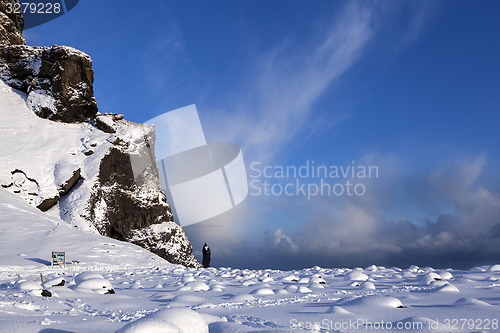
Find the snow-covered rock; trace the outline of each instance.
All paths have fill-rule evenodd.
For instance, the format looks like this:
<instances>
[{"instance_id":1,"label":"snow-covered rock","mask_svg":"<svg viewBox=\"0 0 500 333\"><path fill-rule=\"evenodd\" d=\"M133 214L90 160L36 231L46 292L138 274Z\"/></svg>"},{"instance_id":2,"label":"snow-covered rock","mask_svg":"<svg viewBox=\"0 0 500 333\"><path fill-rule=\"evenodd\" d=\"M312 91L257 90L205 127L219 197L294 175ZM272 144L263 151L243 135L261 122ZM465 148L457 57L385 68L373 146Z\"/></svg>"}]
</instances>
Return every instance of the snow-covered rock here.
<instances>
[{"instance_id":1,"label":"snow-covered rock","mask_svg":"<svg viewBox=\"0 0 500 333\"><path fill-rule=\"evenodd\" d=\"M345 275L345 280L350 281L365 281L369 279L369 276L360 271L352 271Z\"/></svg>"},{"instance_id":2,"label":"snow-covered rock","mask_svg":"<svg viewBox=\"0 0 500 333\"><path fill-rule=\"evenodd\" d=\"M91 279L104 279L104 278L101 274L91 271L87 271L85 272L79 273L76 277L75 275L74 282L77 284L81 284L83 281Z\"/></svg>"},{"instance_id":3,"label":"snow-covered rock","mask_svg":"<svg viewBox=\"0 0 500 333\"><path fill-rule=\"evenodd\" d=\"M4 4L0 2L0 47L14 45L22 45L26 44L26 43L22 35L22 31L24 24L24 20L23 16L15 11L8 12Z\"/></svg>"},{"instance_id":4,"label":"snow-covered rock","mask_svg":"<svg viewBox=\"0 0 500 333\"><path fill-rule=\"evenodd\" d=\"M121 329L116 333L199 333L208 333L208 326L204 319L195 311L185 308L173 308L160 310L127 325Z\"/></svg>"},{"instance_id":5,"label":"snow-covered rock","mask_svg":"<svg viewBox=\"0 0 500 333\"><path fill-rule=\"evenodd\" d=\"M363 296L347 302L342 305L345 306L352 306L354 305L364 307L364 306L371 307L380 307L399 308L403 308L403 304L400 300L396 298L391 296L386 296L371 295L367 296Z\"/></svg>"},{"instance_id":6,"label":"snow-covered rock","mask_svg":"<svg viewBox=\"0 0 500 333\"><path fill-rule=\"evenodd\" d=\"M83 281L78 284L75 289L80 291L83 290L91 290L97 293L104 294L110 293L114 293L114 290L112 285L111 282L105 279L101 278L91 278Z\"/></svg>"},{"instance_id":7,"label":"snow-covered rock","mask_svg":"<svg viewBox=\"0 0 500 333\"><path fill-rule=\"evenodd\" d=\"M17 288L22 291L41 290L42 290L42 285L41 287L40 283L32 281L24 281L17 284Z\"/></svg>"}]
</instances>

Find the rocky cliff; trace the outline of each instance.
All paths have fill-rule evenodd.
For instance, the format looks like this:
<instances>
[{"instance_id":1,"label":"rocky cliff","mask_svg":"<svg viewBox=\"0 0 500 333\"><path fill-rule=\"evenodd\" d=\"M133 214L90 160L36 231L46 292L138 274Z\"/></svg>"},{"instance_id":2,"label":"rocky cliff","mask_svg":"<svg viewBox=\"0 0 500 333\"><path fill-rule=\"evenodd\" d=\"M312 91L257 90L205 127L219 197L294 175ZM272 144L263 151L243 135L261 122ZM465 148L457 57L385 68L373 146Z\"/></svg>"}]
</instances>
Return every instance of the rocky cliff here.
<instances>
[{"instance_id":1,"label":"rocky cliff","mask_svg":"<svg viewBox=\"0 0 500 333\"><path fill-rule=\"evenodd\" d=\"M155 135L153 126L128 122L119 114L99 114L93 91L94 75L91 58L83 52L67 46L37 47L26 46L22 37L23 19L21 15L6 14L6 3L14 0L0 0L0 79L15 90L3 90L3 103L26 103L22 108L4 107L2 117L9 121L9 131L3 131L4 135L18 135L23 144L0 147L1 158L0 185L5 188L25 198L27 202L50 214L57 215L75 227L92 231L121 240L133 242L163 257L171 262L193 267L200 267L192 253L192 248L182 228L175 223L165 195L160 188L154 154ZM21 110L19 115L9 114Z\"/></svg>"},{"instance_id":2,"label":"rocky cliff","mask_svg":"<svg viewBox=\"0 0 500 333\"><path fill-rule=\"evenodd\" d=\"M17 2L16 0L2 0L0 3L0 46L11 45L25 45L26 43L22 35L22 30L24 26L24 20L22 15L17 15L13 13L8 13L6 7L8 3L13 4Z\"/></svg>"}]
</instances>

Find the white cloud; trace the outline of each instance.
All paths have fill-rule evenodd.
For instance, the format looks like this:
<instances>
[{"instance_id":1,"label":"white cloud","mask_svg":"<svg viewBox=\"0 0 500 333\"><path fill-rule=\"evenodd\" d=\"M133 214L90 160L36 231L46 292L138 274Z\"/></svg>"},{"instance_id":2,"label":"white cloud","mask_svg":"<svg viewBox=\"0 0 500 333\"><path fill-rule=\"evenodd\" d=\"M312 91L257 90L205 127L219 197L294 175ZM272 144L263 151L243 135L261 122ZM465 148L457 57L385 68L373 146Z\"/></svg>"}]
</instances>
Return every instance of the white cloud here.
<instances>
[{"instance_id":1,"label":"white cloud","mask_svg":"<svg viewBox=\"0 0 500 333\"><path fill-rule=\"evenodd\" d=\"M267 231L265 234L264 243L264 249L269 250L269 249L278 253L288 254L292 254L298 251L298 247L292 239L288 235L284 234L282 228L278 228L276 229Z\"/></svg>"},{"instance_id":2,"label":"white cloud","mask_svg":"<svg viewBox=\"0 0 500 333\"><path fill-rule=\"evenodd\" d=\"M368 8L351 3L336 18L333 25L325 27L324 34L320 37L312 35L311 39L316 41L306 45L299 45L289 42L285 42L261 56L257 62L254 77L250 78L250 83L239 109L214 115L207 129L213 137L220 137L222 132L224 140L231 140L242 144L246 158L263 161L268 160L277 154L293 139L313 124L313 104L333 82L339 79L359 58L373 35L371 13ZM348 115L339 112L322 122L323 126L331 126L344 120ZM319 130L319 124L315 123L315 129Z\"/></svg>"},{"instance_id":3,"label":"white cloud","mask_svg":"<svg viewBox=\"0 0 500 333\"><path fill-rule=\"evenodd\" d=\"M187 71L186 65L188 62L188 57L185 48L182 32L176 23L171 22L160 30L152 32L151 40L143 51L142 58L138 66L141 68L145 79L144 81L149 83L151 91L156 95L165 94L165 91L170 91L172 87L178 85L180 81L185 82L190 75ZM169 110L162 110L163 113Z\"/></svg>"},{"instance_id":4,"label":"white cloud","mask_svg":"<svg viewBox=\"0 0 500 333\"><path fill-rule=\"evenodd\" d=\"M369 47L382 35L387 53L393 56L416 41L428 29L437 11L433 1L420 1L373 3L349 1L343 9L333 14L330 22L323 22L322 29L310 36L309 42L300 44L291 39L284 40L273 48L265 51L257 59L252 73L242 91L229 91L233 97L231 110L212 110L206 123L209 136L213 139L236 142L241 145L247 160L256 160L267 162L281 153L294 140L301 137L303 141L341 123L353 115L348 111L332 108L330 112L323 114L314 109L314 104L327 90L332 89L339 83L343 75L361 59Z\"/></svg>"}]
</instances>

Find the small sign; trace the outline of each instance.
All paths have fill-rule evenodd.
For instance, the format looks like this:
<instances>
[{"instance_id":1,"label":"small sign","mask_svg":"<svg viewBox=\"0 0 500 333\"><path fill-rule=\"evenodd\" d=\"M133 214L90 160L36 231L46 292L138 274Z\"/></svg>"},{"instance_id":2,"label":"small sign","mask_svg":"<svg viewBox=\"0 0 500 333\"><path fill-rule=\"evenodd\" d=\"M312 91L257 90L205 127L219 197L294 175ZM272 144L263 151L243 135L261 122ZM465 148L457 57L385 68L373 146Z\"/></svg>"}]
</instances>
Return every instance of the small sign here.
<instances>
[{"instance_id":1,"label":"small sign","mask_svg":"<svg viewBox=\"0 0 500 333\"><path fill-rule=\"evenodd\" d=\"M65 266L65 252L52 252L52 266L57 265L61 266Z\"/></svg>"}]
</instances>

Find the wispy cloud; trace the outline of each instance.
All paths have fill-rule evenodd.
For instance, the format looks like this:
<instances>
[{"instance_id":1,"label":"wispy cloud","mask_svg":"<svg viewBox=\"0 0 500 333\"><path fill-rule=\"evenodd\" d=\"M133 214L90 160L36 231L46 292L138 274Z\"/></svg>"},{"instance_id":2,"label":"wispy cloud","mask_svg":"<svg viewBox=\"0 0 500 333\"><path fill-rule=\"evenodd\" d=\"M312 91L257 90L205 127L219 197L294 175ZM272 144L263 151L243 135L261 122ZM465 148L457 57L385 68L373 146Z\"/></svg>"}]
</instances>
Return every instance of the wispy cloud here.
<instances>
[{"instance_id":1,"label":"wispy cloud","mask_svg":"<svg viewBox=\"0 0 500 333\"><path fill-rule=\"evenodd\" d=\"M429 28L432 24L434 18L438 11L438 4L434 1L409 1L407 6L401 6L399 10L407 13L402 16L408 19L407 23L401 31L398 40L397 45L400 49L406 47L418 41L418 40Z\"/></svg>"},{"instance_id":2,"label":"wispy cloud","mask_svg":"<svg viewBox=\"0 0 500 333\"><path fill-rule=\"evenodd\" d=\"M312 42L303 46L286 40L273 49L260 56L255 65L256 69L238 109L232 116L226 112L213 116L211 125L206 127L211 129L215 136L219 133L223 133L226 139L231 139L242 144L246 156L253 159L264 160L270 159L299 134L309 127L311 123L316 124L315 130L319 130L318 123L314 121L313 105L326 89L354 64L360 57L365 47L373 36L371 11L367 8L352 2L338 14L333 24L326 24L321 36L311 36ZM322 126L331 126L346 118L345 114L339 112L322 122Z\"/></svg>"},{"instance_id":3,"label":"wispy cloud","mask_svg":"<svg viewBox=\"0 0 500 333\"><path fill-rule=\"evenodd\" d=\"M142 58L139 64L146 81L150 83L151 92L158 98L158 95L163 95L165 91L170 91L174 85L178 85L184 77L186 81L190 74L185 72L181 75L182 71L186 71L186 66L188 59L181 30L174 21L164 26L161 30L153 32L151 40L144 49Z\"/></svg>"},{"instance_id":4,"label":"wispy cloud","mask_svg":"<svg viewBox=\"0 0 500 333\"><path fill-rule=\"evenodd\" d=\"M284 148L293 140L302 137L302 141L340 124L353 115L348 111L333 108L327 113L321 113L315 109L315 103L330 89L335 89L335 85L340 83L343 75L353 67L381 37L387 48L387 55L393 56L416 41L425 33L437 11L432 1L385 2L373 3L350 1L327 22L310 37L309 42L300 44L292 39L284 40L273 48L265 51L257 57L251 76L247 78L248 84L244 87L244 91L231 91L230 95L237 96L229 103L232 109L212 112L206 128L211 136L218 139L229 140L240 143L243 147L246 158L265 162L280 154Z\"/></svg>"}]
</instances>

